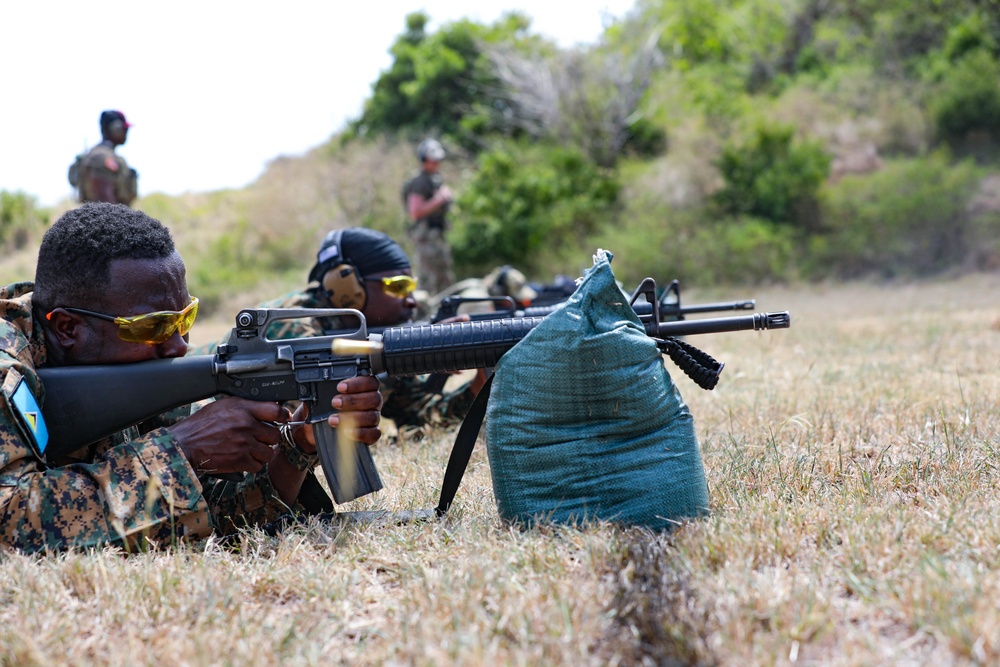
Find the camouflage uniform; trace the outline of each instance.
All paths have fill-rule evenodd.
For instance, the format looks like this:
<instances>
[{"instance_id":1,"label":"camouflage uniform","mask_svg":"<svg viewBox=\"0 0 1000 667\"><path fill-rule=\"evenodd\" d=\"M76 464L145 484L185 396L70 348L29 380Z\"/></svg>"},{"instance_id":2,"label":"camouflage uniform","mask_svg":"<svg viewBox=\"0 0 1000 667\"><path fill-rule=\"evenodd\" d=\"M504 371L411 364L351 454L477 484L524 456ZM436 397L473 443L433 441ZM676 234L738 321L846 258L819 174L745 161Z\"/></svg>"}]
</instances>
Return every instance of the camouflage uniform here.
<instances>
[{"instance_id":1,"label":"camouflage uniform","mask_svg":"<svg viewBox=\"0 0 1000 667\"><path fill-rule=\"evenodd\" d=\"M419 428L431 423L449 426L460 423L470 408L475 396L468 384L444 394L429 394L424 388L424 379L415 377L381 377L380 381L383 398L382 416L391 419L399 428ZM268 337L274 339L286 339L324 335L324 332L351 327L349 323L342 324L327 318L291 319L276 323L267 332ZM321 308L328 307L314 291L292 293L262 304L261 308Z\"/></svg>"},{"instance_id":2,"label":"camouflage uniform","mask_svg":"<svg viewBox=\"0 0 1000 667\"><path fill-rule=\"evenodd\" d=\"M119 203L129 205L137 197L137 174L134 169L129 168L123 157L115 153L114 145L106 139L94 147L84 156L80 167L79 184L79 197L81 202L100 200L96 193L90 191L90 177L93 176L101 180L113 182L114 186L115 203Z\"/></svg>"},{"instance_id":3,"label":"camouflage uniform","mask_svg":"<svg viewBox=\"0 0 1000 667\"><path fill-rule=\"evenodd\" d=\"M452 266L452 257L450 247L444 235L448 225L445 215L447 206L434 213L411 224L409 232L415 246L415 263L421 287L433 296L455 282ZM407 183L404 189L404 207L410 194L417 194L425 201L431 199L444 183L440 174L421 171Z\"/></svg>"},{"instance_id":4,"label":"camouflage uniform","mask_svg":"<svg viewBox=\"0 0 1000 667\"><path fill-rule=\"evenodd\" d=\"M37 406L44 403L44 391L34 370L46 364L47 353L42 329L34 325L31 308L32 282L22 282L0 288L0 508L0 546L28 551L119 544L128 549L142 548L145 540L166 545L177 539L197 539L211 534L213 527L226 531L242 524L268 521L287 511L264 473L246 476L242 482L206 492L172 434L164 427L191 412L183 409L129 429L47 464L38 449L48 436Z\"/></svg>"}]
</instances>

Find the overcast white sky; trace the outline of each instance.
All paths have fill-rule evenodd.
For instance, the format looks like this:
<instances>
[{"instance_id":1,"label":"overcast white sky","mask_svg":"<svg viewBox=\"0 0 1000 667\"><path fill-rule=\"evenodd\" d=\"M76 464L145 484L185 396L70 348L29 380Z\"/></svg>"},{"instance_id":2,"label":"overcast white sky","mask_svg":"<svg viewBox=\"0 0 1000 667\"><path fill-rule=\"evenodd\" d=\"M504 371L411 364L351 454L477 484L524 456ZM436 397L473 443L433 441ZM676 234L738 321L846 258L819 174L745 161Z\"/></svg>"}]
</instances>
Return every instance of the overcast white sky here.
<instances>
[{"instance_id":1,"label":"overcast white sky","mask_svg":"<svg viewBox=\"0 0 1000 667\"><path fill-rule=\"evenodd\" d=\"M65 175L74 155L100 141L98 119L102 109L120 109L134 126L120 152L140 173L139 194L197 192L247 185L258 177L271 158L300 154L325 141L359 113L377 75L391 64L388 48L403 29L406 14L423 9L431 18L430 30L460 17L490 23L504 12L517 9L532 17L532 31L550 36L563 46L595 42L609 16L620 17L633 7L634 0L450 0L288 1L174 0L163 2L107 0L103 2L29 0L0 6L0 190L25 191L47 206L73 194Z\"/></svg>"}]
</instances>

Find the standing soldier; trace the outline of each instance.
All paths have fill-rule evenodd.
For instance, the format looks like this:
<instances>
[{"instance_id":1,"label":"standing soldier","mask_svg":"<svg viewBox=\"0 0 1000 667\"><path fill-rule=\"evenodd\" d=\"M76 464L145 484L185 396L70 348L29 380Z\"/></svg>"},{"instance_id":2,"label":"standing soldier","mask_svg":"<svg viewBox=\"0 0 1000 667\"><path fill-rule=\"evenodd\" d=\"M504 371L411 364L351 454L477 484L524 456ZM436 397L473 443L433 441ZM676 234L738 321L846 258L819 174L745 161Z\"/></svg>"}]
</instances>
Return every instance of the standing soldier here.
<instances>
[{"instance_id":1,"label":"standing soldier","mask_svg":"<svg viewBox=\"0 0 1000 667\"><path fill-rule=\"evenodd\" d=\"M130 205L137 195L137 171L129 167L124 159L115 153L115 148L126 143L128 128L132 125L127 122L123 113L115 109L101 112L100 121L102 141L87 153L79 155L69 171L69 182L79 190L79 198L80 202L97 201Z\"/></svg>"},{"instance_id":2,"label":"standing soldier","mask_svg":"<svg viewBox=\"0 0 1000 667\"><path fill-rule=\"evenodd\" d=\"M448 226L446 214L453 197L449 188L443 184L443 179L439 171L440 162L445 158L445 152L440 142L434 139L426 139L419 144L417 154L421 164L421 171L405 184L403 194L404 203L410 222L410 235L415 245L415 263L419 280L429 294L434 295L455 282L452 267L451 250L444 236Z\"/></svg>"}]
</instances>

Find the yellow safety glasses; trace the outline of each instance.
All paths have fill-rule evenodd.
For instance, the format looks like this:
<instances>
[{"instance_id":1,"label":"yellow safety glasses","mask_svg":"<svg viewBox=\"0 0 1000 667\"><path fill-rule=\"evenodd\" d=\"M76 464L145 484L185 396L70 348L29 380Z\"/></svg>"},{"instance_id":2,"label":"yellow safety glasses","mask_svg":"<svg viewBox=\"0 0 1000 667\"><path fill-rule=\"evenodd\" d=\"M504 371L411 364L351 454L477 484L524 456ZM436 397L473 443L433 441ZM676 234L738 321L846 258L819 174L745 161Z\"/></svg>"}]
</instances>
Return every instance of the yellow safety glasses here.
<instances>
[{"instance_id":1,"label":"yellow safety glasses","mask_svg":"<svg viewBox=\"0 0 1000 667\"><path fill-rule=\"evenodd\" d=\"M81 314L112 322L117 325L119 338L128 342L156 345L166 342L177 331L182 337L191 330L197 316L199 300L193 296L190 303L183 311L158 311L136 316L118 317L78 308L62 307L66 311ZM52 312L46 314L46 319L51 320Z\"/></svg>"},{"instance_id":2,"label":"yellow safety glasses","mask_svg":"<svg viewBox=\"0 0 1000 667\"><path fill-rule=\"evenodd\" d=\"M404 298L410 294L415 290L417 283L416 277L405 275L398 275L389 277L375 278L366 278L365 281L375 282L379 282L384 293L399 298Z\"/></svg>"}]
</instances>

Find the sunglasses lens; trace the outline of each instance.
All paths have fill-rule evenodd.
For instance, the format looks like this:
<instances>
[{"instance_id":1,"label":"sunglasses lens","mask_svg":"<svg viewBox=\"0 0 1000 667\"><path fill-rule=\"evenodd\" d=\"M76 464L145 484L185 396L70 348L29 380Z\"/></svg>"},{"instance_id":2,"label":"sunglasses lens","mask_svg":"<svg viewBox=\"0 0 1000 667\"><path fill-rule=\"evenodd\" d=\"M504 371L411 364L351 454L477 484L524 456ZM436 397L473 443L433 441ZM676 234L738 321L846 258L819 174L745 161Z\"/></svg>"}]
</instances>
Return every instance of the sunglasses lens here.
<instances>
[{"instance_id":1,"label":"sunglasses lens","mask_svg":"<svg viewBox=\"0 0 1000 667\"><path fill-rule=\"evenodd\" d=\"M153 344L159 344L169 339L176 327L177 316L173 317L156 314L141 317L127 323L119 324L118 334L121 339L131 342Z\"/></svg>"},{"instance_id":2,"label":"sunglasses lens","mask_svg":"<svg viewBox=\"0 0 1000 667\"><path fill-rule=\"evenodd\" d=\"M382 285L383 289L386 293L399 298L405 297L414 291L418 280L410 276L401 275L382 279Z\"/></svg>"},{"instance_id":3,"label":"sunglasses lens","mask_svg":"<svg viewBox=\"0 0 1000 667\"><path fill-rule=\"evenodd\" d=\"M181 336L187 335L193 326L198 314L199 303L197 299L194 299L192 303L183 311L183 316L178 326L178 330Z\"/></svg>"},{"instance_id":4,"label":"sunglasses lens","mask_svg":"<svg viewBox=\"0 0 1000 667\"><path fill-rule=\"evenodd\" d=\"M123 318L118 323L118 334L121 339L130 342L149 344L161 344L167 341L177 331L183 336L189 332L193 325L198 313L198 301L194 300L184 311L176 312L162 312L152 313L131 318Z\"/></svg>"}]
</instances>

